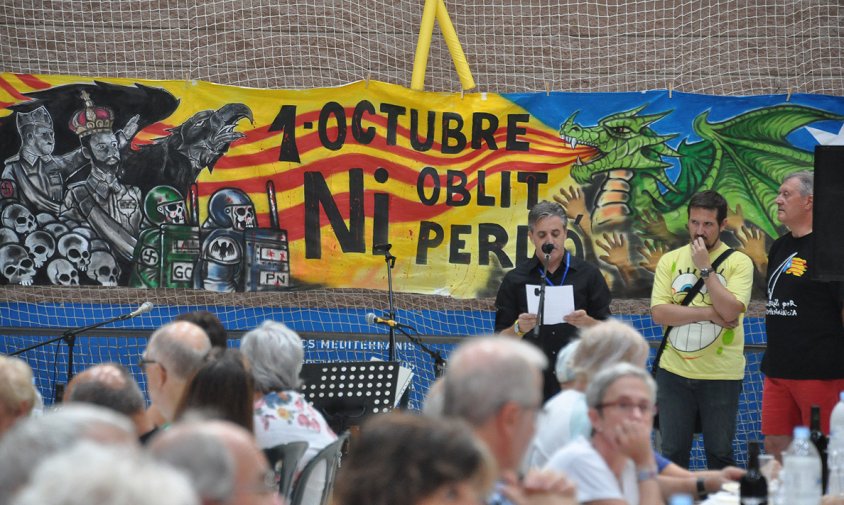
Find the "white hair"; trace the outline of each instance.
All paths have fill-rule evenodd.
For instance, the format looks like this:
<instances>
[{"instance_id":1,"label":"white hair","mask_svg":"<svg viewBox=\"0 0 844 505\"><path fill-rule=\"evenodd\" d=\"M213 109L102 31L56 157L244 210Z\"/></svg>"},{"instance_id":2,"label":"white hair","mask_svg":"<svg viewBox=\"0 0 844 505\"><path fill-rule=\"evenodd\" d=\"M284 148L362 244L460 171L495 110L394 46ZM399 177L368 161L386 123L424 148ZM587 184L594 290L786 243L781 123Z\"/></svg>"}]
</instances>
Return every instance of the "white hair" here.
<instances>
[{"instance_id":1,"label":"white hair","mask_svg":"<svg viewBox=\"0 0 844 505\"><path fill-rule=\"evenodd\" d=\"M608 389L619 379L627 377L635 377L641 379L648 387L652 401L656 400L656 391L657 387L655 382L648 371L640 367L627 363L618 363L598 373L587 387L585 394L587 405L591 408L597 408L604 402L604 398Z\"/></svg>"},{"instance_id":2,"label":"white hair","mask_svg":"<svg viewBox=\"0 0 844 505\"><path fill-rule=\"evenodd\" d=\"M13 501L13 505L104 505L121 504L144 505L199 505L199 501L186 476L169 466L156 462L135 448L102 446L83 441L72 448L46 460L36 469L30 484L25 487Z\"/></svg>"},{"instance_id":3,"label":"white hair","mask_svg":"<svg viewBox=\"0 0 844 505\"><path fill-rule=\"evenodd\" d=\"M579 339L571 341L560 350L557 356L555 367L555 374L559 383L566 383L575 379L576 375L572 365L572 359L580 343Z\"/></svg>"},{"instance_id":4,"label":"white hair","mask_svg":"<svg viewBox=\"0 0 844 505\"><path fill-rule=\"evenodd\" d=\"M580 343L571 358L573 372L588 383L595 374L613 364L621 362L629 363L641 367L645 366L649 351L649 346L643 336L634 328L630 325L614 319L610 319L580 331Z\"/></svg>"},{"instance_id":5,"label":"white hair","mask_svg":"<svg viewBox=\"0 0 844 505\"><path fill-rule=\"evenodd\" d=\"M0 402L8 409L14 412L18 410L22 404L27 405L29 410L33 407L36 397L36 393L33 384L33 372L29 365L24 361L18 358L9 356L0 356ZM28 410L22 414L29 414Z\"/></svg>"},{"instance_id":6,"label":"white hair","mask_svg":"<svg viewBox=\"0 0 844 505\"><path fill-rule=\"evenodd\" d=\"M301 384L300 375L304 358L304 351L301 339L297 333L282 323L271 321L264 321L260 326L246 333L242 338L240 349L249 361L256 386L262 393L294 389L298 388Z\"/></svg>"},{"instance_id":7,"label":"white hair","mask_svg":"<svg viewBox=\"0 0 844 505\"><path fill-rule=\"evenodd\" d=\"M452 355L443 382L443 415L462 418L473 426L479 426L497 414L506 403L514 402L525 407L538 406L541 402L541 372L547 365L547 357L533 345L507 337L493 336L472 339L460 346Z\"/></svg>"},{"instance_id":8,"label":"white hair","mask_svg":"<svg viewBox=\"0 0 844 505\"><path fill-rule=\"evenodd\" d=\"M814 180L814 174L811 172L803 170L805 171L799 171L788 175L783 179L783 183L791 179L796 179L798 184L799 191L801 196L805 197L813 194Z\"/></svg>"},{"instance_id":9,"label":"white hair","mask_svg":"<svg viewBox=\"0 0 844 505\"><path fill-rule=\"evenodd\" d=\"M29 482L33 470L41 461L58 452L71 447L82 440L137 443L137 436L134 426L128 418L106 408L82 403L61 406L58 410L49 411L42 417L29 418L19 422L0 439L0 505L6 505L14 493Z\"/></svg>"},{"instance_id":10,"label":"white hair","mask_svg":"<svg viewBox=\"0 0 844 505\"><path fill-rule=\"evenodd\" d=\"M189 478L194 488L202 499L226 504L233 496L235 485L235 461L229 450L218 436L203 428L206 424L201 421L190 421L177 424L170 429L154 438L148 448L152 457L183 471Z\"/></svg>"}]
</instances>

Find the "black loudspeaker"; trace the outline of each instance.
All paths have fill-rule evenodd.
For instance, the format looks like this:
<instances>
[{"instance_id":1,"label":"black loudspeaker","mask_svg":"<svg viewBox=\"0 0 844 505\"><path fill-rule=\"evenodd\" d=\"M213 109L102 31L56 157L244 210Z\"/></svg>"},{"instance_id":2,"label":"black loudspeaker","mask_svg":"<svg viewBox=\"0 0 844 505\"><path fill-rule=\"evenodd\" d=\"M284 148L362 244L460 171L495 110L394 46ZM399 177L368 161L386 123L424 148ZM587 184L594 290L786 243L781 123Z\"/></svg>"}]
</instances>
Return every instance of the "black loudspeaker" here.
<instances>
[{"instance_id":1,"label":"black loudspeaker","mask_svg":"<svg viewBox=\"0 0 844 505\"><path fill-rule=\"evenodd\" d=\"M813 271L813 279L825 281L844 281L844 222L840 214L844 209L844 146L819 146L815 147L814 166L813 241L815 267Z\"/></svg>"}]
</instances>

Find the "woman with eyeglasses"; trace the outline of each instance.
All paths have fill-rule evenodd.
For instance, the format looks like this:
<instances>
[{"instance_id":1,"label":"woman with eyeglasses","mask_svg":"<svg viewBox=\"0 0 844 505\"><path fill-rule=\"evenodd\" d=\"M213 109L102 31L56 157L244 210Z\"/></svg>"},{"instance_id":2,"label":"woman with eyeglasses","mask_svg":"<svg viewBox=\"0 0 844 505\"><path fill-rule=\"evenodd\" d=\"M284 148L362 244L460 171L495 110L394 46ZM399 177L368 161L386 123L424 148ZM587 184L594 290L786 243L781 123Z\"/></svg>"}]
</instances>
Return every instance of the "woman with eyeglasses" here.
<instances>
[{"instance_id":1,"label":"woman with eyeglasses","mask_svg":"<svg viewBox=\"0 0 844 505\"><path fill-rule=\"evenodd\" d=\"M601 370L620 362L629 363L644 368L648 357L649 348L646 340L635 328L617 320L610 320L582 330L579 339L572 342L558 354L564 361L556 365L557 375L562 385L565 380L569 385L546 402L538 419L536 432L526 459L527 468L542 467L556 451L581 435L588 437L591 432L584 392L594 376Z\"/></svg>"},{"instance_id":2,"label":"woman with eyeglasses","mask_svg":"<svg viewBox=\"0 0 844 505\"><path fill-rule=\"evenodd\" d=\"M578 503L592 505L664 505L657 477L658 473L655 458L651 446L651 434L655 412L656 384L646 369L625 363L618 363L598 373L586 388L586 401L592 429L592 438L580 437L556 452L546 466L565 473L576 483Z\"/></svg>"}]
</instances>

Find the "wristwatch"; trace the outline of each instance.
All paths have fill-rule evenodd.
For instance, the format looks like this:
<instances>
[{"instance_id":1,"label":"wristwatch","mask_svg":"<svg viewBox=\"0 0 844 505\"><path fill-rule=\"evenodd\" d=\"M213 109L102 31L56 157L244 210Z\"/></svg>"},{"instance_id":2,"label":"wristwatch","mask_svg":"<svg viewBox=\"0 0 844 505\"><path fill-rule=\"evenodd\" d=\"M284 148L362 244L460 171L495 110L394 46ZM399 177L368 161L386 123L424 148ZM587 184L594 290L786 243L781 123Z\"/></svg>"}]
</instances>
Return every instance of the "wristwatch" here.
<instances>
[{"instance_id":1,"label":"wristwatch","mask_svg":"<svg viewBox=\"0 0 844 505\"><path fill-rule=\"evenodd\" d=\"M712 272L712 268L701 268L700 271L700 277L704 279L707 279Z\"/></svg>"},{"instance_id":2,"label":"wristwatch","mask_svg":"<svg viewBox=\"0 0 844 505\"><path fill-rule=\"evenodd\" d=\"M641 482L657 478L658 473L655 468L637 468L637 482Z\"/></svg>"},{"instance_id":3,"label":"wristwatch","mask_svg":"<svg viewBox=\"0 0 844 505\"><path fill-rule=\"evenodd\" d=\"M525 332L520 331L519 323L518 319L517 319L513 327L516 336L520 337L524 336Z\"/></svg>"},{"instance_id":4,"label":"wristwatch","mask_svg":"<svg viewBox=\"0 0 844 505\"><path fill-rule=\"evenodd\" d=\"M708 497L708 493L705 486L705 479L702 477L698 477L696 481L697 496L699 500L704 500Z\"/></svg>"}]
</instances>

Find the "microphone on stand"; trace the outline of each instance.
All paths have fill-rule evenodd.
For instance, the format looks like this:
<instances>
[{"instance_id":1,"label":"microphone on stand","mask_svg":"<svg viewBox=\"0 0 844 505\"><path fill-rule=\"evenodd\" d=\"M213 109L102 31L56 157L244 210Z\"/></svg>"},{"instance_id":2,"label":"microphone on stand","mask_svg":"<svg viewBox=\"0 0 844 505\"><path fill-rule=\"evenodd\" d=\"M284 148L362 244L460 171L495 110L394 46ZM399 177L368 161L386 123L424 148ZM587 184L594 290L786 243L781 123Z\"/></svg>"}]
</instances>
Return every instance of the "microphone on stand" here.
<instances>
[{"instance_id":1,"label":"microphone on stand","mask_svg":"<svg viewBox=\"0 0 844 505\"><path fill-rule=\"evenodd\" d=\"M546 260L547 261L548 260L550 255L553 251L555 247L553 243L544 243L541 247L542 252L545 254Z\"/></svg>"},{"instance_id":2,"label":"microphone on stand","mask_svg":"<svg viewBox=\"0 0 844 505\"><path fill-rule=\"evenodd\" d=\"M373 313L367 313L365 317L367 324L382 324L391 327L398 327L403 325L395 321L390 319L386 319L379 317Z\"/></svg>"},{"instance_id":3,"label":"microphone on stand","mask_svg":"<svg viewBox=\"0 0 844 505\"><path fill-rule=\"evenodd\" d=\"M435 377L443 376L447 363L440 352L438 350L430 348L423 343L417 331L413 327L399 323L391 319L386 319L379 317L373 313L367 313L365 317L368 324L382 324L390 327L392 332L394 328L403 334L406 338L419 347L433 359L434 363L434 371ZM411 330L417 333L416 337L406 330ZM393 356L390 361L394 360Z\"/></svg>"},{"instance_id":4,"label":"microphone on stand","mask_svg":"<svg viewBox=\"0 0 844 505\"><path fill-rule=\"evenodd\" d=\"M146 301L133 311L129 313L118 316L86 326L77 328L69 328L59 336L13 352L11 356L19 355L34 349L53 343L64 340L67 345L67 383L69 383L74 375L74 368L73 361L76 336L89 330L97 328L113 322L129 319L148 312L152 310L153 306L152 302ZM63 395L65 384L55 382L54 387L54 400L56 403L60 402Z\"/></svg>"},{"instance_id":5,"label":"microphone on stand","mask_svg":"<svg viewBox=\"0 0 844 505\"><path fill-rule=\"evenodd\" d=\"M139 315L150 312L154 306L151 302L147 301L142 303L139 307L130 313L124 316L125 319L133 318Z\"/></svg>"},{"instance_id":6,"label":"microphone on stand","mask_svg":"<svg viewBox=\"0 0 844 505\"><path fill-rule=\"evenodd\" d=\"M377 244L373 245L373 253L376 254L384 254L390 251L392 244L388 243L383 243L381 244Z\"/></svg>"}]
</instances>

